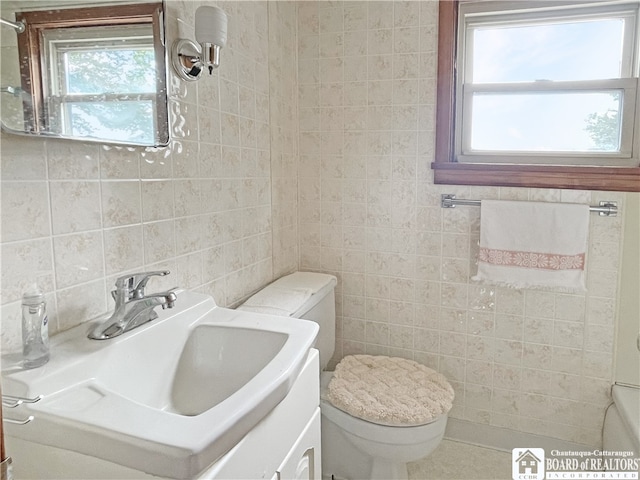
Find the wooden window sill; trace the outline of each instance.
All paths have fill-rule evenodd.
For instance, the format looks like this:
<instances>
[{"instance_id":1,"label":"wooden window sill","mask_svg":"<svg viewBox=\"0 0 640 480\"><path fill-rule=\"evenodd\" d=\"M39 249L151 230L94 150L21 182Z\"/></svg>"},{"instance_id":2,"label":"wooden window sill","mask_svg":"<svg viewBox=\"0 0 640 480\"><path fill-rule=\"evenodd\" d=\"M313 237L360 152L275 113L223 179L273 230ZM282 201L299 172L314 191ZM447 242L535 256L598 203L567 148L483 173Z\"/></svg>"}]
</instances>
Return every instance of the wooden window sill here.
<instances>
[{"instance_id":1,"label":"wooden window sill","mask_svg":"<svg viewBox=\"0 0 640 480\"><path fill-rule=\"evenodd\" d=\"M431 163L434 170L434 180L436 184L523 187L596 190L640 192L640 167L631 168L627 167L577 166L535 165L493 164L465 164L445 161Z\"/></svg>"}]
</instances>

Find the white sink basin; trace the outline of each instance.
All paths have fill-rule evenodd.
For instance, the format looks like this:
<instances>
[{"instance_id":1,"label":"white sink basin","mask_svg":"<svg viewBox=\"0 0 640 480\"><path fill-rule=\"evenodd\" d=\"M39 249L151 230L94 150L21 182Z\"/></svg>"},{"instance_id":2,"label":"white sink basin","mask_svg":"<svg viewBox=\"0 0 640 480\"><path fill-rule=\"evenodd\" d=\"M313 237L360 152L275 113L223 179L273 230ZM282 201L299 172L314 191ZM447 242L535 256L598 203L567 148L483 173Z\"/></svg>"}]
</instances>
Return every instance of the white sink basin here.
<instances>
[{"instance_id":1,"label":"white sink basin","mask_svg":"<svg viewBox=\"0 0 640 480\"><path fill-rule=\"evenodd\" d=\"M170 409L174 412L183 415L198 415L220 403L240 389L259 373L278 353L286 343L288 337L286 333L253 329L213 325L199 325L191 333L181 354L172 384Z\"/></svg>"},{"instance_id":2,"label":"white sink basin","mask_svg":"<svg viewBox=\"0 0 640 480\"><path fill-rule=\"evenodd\" d=\"M179 293L175 307L170 310L157 310L160 318L113 339L100 341L86 339L87 326L79 327L53 338L51 361L42 367L29 371L17 370L3 372L3 393L23 397L44 396L38 403L20 406L20 416L34 415L34 420L26 425L5 425L6 433L11 436L89 455L162 477L193 478L229 450L285 397L302 368L309 350L314 344L318 329L314 322L226 309L217 307L210 296L183 291Z\"/></svg>"}]
</instances>

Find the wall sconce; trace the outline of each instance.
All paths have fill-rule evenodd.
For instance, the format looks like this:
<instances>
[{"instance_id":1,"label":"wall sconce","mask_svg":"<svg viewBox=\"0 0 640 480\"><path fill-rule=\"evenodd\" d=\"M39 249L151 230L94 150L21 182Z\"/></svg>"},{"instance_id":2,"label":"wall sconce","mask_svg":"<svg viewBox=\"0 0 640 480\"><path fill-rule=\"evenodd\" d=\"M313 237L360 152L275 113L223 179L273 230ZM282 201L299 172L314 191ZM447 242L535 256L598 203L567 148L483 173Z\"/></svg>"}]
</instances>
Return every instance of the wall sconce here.
<instances>
[{"instance_id":1,"label":"wall sconce","mask_svg":"<svg viewBox=\"0 0 640 480\"><path fill-rule=\"evenodd\" d=\"M218 7L208 6L200 6L195 13L195 36L198 44L188 39L177 39L174 43L172 49L172 62L175 70L181 79L188 81L196 81L200 76L204 68L208 68L210 75L220 64L220 50L225 46L227 38L227 17L224 11Z\"/></svg>"}]
</instances>

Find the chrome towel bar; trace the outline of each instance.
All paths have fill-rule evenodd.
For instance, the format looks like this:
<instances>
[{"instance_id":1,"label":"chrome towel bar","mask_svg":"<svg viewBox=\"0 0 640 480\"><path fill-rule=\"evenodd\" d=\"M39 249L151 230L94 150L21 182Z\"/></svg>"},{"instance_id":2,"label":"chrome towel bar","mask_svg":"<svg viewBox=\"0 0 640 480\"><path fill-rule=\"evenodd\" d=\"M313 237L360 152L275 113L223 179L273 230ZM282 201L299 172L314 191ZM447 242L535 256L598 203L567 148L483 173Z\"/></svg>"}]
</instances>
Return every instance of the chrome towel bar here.
<instances>
[{"instance_id":1,"label":"chrome towel bar","mask_svg":"<svg viewBox=\"0 0 640 480\"><path fill-rule=\"evenodd\" d=\"M23 404L28 403L36 403L42 399L42 395L32 398L21 397L9 395L2 395L2 406L8 408L15 408Z\"/></svg>"},{"instance_id":2,"label":"chrome towel bar","mask_svg":"<svg viewBox=\"0 0 640 480\"><path fill-rule=\"evenodd\" d=\"M24 32L26 28L24 23L21 21L14 22L14 21L3 19L5 18L0 18L0 24L8 26L14 29L15 29L18 34Z\"/></svg>"},{"instance_id":3,"label":"chrome towel bar","mask_svg":"<svg viewBox=\"0 0 640 480\"><path fill-rule=\"evenodd\" d=\"M3 422L11 424L22 425L29 423L34 420L34 416L30 414L30 416L22 420L19 420L7 418L3 418Z\"/></svg>"},{"instance_id":4,"label":"chrome towel bar","mask_svg":"<svg viewBox=\"0 0 640 480\"><path fill-rule=\"evenodd\" d=\"M458 199L452 194L441 194L441 208L453 208L458 205L473 206L481 206L481 200ZM598 206L590 206L589 208L591 212L596 212L601 216L613 217L617 216L618 209L617 206L617 202L611 201L600 201Z\"/></svg>"},{"instance_id":5,"label":"chrome towel bar","mask_svg":"<svg viewBox=\"0 0 640 480\"><path fill-rule=\"evenodd\" d=\"M32 398L23 397L8 395L2 395L2 406L6 408L15 408L21 405L26 404L32 404L40 401L43 397L42 395ZM34 420L34 415L29 415L28 417L20 420L16 419L7 418L3 418L4 423L19 425L24 425Z\"/></svg>"}]
</instances>

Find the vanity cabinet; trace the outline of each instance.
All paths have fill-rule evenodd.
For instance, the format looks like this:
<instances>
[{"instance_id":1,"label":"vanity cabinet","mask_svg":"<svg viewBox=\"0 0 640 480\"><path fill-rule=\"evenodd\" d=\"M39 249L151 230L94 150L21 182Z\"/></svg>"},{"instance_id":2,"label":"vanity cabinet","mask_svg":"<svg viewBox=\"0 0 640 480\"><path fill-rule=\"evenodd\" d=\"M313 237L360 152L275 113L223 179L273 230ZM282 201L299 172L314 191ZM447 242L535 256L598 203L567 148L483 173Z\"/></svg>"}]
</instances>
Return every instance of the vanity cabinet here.
<instances>
[{"instance_id":1,"label":"vanity cabinet","mask_svg":"<svg viewBox=\"0 0 640 480\"><path fill-rule=\"evenodd\" d=\"M317 350L312 349L302 370L285 398L230 450L204 471L195 477L202 480L263 479L270 480L321 479L319 384L319 358ZM162 478L97 458L71 451L23 440L8 436L6 440L7 454L13 458L13 475L16 480L29 478L48 479L157 479Z\"/></svg>"},{"instance_id":2,"label":"vanity cabinet","mask_svg":"<svg viewBox=\"0 0 640 480\"><path fill-rule=\"evenodd\" d=\"M320 452L318 448L320 444L320 410L318 409L313 416L296 442L294 446L276 472L274 480L283 480L288 479L301 480L320 479L319 474L315 468L320 466Z\"/></svg>"},{"instance_id":3,"label":"vanity cabinet","mask_svg":"<svg viewBox=\"0 0 640 480\"><path fill-rule=\"evenodd\" d=\"M295 479L320 480L321 476L319 385L319 356L317 350L312 349L302 371L285 399L281 402L250 432L230 451L219 460L199 478L203 479L260 479L291 480Z\"/></svg>"}]
</instances>

